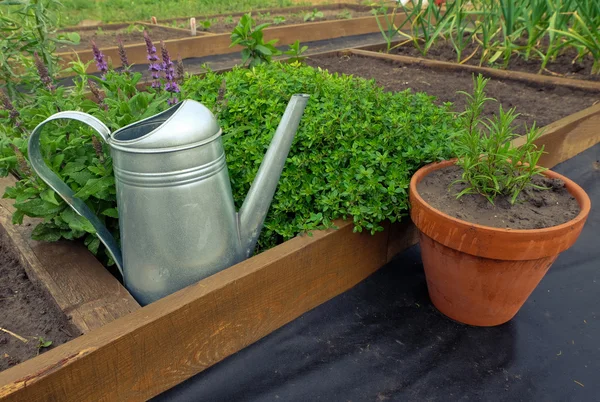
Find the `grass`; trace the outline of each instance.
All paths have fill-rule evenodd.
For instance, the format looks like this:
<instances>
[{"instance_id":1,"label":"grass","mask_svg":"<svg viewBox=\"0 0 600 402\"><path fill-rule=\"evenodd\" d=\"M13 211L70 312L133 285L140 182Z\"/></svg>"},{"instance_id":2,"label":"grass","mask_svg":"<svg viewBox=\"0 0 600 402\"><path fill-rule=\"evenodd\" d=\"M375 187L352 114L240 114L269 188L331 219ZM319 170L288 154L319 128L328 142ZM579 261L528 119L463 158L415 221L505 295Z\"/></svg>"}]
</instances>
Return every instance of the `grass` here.
<instances>
[{"instance_id":1,"label":"grass","mask_svg":"<svg viewBox=\"0 0 600 402\"><path fill-rule=\"evenodd\" d=\"M285 7L303 3L295 3L291 0L163 0L62 0L64 8L61 12L60 26L71 26L76 25L83 20L96 20L105 23L127 22L141 20L148 21L154 15L158 20L172 18L176 18L233 12L238 12L275 7Z\"/></svg>"}]
</instances>

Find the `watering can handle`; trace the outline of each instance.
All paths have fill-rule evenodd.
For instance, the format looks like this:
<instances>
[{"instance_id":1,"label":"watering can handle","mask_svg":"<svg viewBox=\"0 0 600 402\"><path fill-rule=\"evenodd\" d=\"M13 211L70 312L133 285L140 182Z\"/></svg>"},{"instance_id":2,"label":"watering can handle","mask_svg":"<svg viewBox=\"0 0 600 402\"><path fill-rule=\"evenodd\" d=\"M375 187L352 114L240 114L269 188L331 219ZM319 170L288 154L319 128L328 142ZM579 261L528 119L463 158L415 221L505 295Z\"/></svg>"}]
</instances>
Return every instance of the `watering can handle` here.
<instances>
[{"instance_id":1,"label":"watering can handle","mask_svg":"<svg viewBox=\"0 0 600 402\"><path fill-rule=\"evenodd\" d=\"M66 111L54 114L38 125L31 134L28 144L28 149L29 159L32 166L41 179L45 181L51 188L63 198L67 204L81 216L87 219L93 226L99 239L106 247L110 255L114 260L122 276L123 274L123 265L121 252L114 238L105 226L101 223L99 219L81 199L77 198L71 188L60 179L46 164L42 156L40 141L39 141L43 126L50 121L60 119L67 119L76 120L87 124L100 134L106 142L110 136L110 132L106 125L96 118L86 113L74 111Z\"/></svg>"}]
</instances>

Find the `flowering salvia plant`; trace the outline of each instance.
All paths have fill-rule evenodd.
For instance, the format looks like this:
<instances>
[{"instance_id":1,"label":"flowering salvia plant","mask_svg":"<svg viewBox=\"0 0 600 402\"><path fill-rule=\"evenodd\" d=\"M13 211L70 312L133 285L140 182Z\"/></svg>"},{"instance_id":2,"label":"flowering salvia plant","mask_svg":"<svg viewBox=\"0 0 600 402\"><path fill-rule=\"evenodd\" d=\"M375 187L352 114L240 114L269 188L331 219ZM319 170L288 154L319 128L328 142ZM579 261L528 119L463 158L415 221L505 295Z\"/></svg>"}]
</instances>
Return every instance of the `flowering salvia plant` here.
<instances>
[{"instance_id":1,"label":"flowering salvia plant","mask_svg":"<svg viewBox=\"0 0 600 402\"><path fill-rule=\"evenodd\" d=\"M167 49L164 43L161 40L161 52L163 61L162 68L164 70L166 79L165 90L173 94L179 93L180 89L177 83L177 79L174 67ZM174 96L168 100L169 105L172 105L178 102L177 96Z\"/></svg>"},{"instance_id":2,"label":"flowering salvia plant","mask_svg":"<svg viewBox=\"0 0 600 402\"><path fill-rule=\"evenodd\" d=\"M159 79L160 77L160 72L162 69L162 64L158 63L159 59L157 55L157 50L149 36L147 32L148 31L144 31L144 37L147 49L147 58L150 63L149 68L151 75L153 79L152 86L154 88L160 88L161 84Z\"/></svg>"}]
</instances>

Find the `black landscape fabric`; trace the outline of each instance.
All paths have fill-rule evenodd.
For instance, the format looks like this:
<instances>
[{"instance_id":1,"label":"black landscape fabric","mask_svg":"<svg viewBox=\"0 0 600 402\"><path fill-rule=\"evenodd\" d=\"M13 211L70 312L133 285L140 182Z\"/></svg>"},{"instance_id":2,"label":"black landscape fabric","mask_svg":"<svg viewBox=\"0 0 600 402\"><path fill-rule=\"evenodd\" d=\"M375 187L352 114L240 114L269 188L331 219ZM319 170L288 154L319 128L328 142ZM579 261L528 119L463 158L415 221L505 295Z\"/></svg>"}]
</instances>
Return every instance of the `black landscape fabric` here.
<instances>
[{"instance_id":1,"label":"black landscape fabric","mask_svg":"<svg viewBox=\"0 0 600 402\"><path fill-rule=\"evenodd\" d=\"M254 344L156 398L160 401L427 401L600 401L600 162L600 144L553 168L580 184L592 198L592 211L577 244L560 256L521 310L511 322L494 328L475 328L456 323L442 316L432 305L429 299L418 246L399 255L390 263L352 289L309 312Z\"/></svg>"}]
</instances>

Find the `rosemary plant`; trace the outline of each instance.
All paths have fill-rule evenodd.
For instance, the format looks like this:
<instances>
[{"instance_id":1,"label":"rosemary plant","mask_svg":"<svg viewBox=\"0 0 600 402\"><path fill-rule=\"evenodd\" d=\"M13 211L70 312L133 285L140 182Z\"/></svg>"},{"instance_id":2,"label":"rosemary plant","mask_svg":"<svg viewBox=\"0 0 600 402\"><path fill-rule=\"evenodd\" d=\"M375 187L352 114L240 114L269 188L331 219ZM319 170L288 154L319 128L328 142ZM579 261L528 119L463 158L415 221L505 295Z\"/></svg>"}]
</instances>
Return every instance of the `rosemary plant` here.
<instances>
[{"instance_id":1,"label":"rosemary plant","mask_svg":"<svg viewBox=\"0 0 600 402\"><path fill-rule=\"evenodd\" d=\"M511 140L519 136L514 130L513 122L518 115L513 107L506 112L500 105L497 115L490 119L483 119L481 115L486 103L495 99L486 97L485 86L489 80L479 74L474 80L474 89L473 94L460 91L468 98L466 110L462 113L466 127L457 135L456 141L458 160L456 164L463 169L462 177L452 184L462 183L467 186L457 194L457 199L466 194L482 194L492 205L497 196L509 196L511 204L515 203L519 194L528 187L545 188L535 185L531 179L547 169L537 166L539 159L543 153L543 149L537 149L535 142L542 132L533 125L527 132L525 144L519 147L512 146Z\"/></svg>"}]
</instances>

